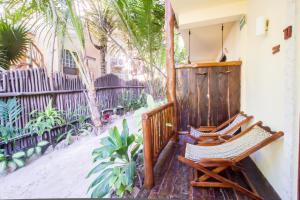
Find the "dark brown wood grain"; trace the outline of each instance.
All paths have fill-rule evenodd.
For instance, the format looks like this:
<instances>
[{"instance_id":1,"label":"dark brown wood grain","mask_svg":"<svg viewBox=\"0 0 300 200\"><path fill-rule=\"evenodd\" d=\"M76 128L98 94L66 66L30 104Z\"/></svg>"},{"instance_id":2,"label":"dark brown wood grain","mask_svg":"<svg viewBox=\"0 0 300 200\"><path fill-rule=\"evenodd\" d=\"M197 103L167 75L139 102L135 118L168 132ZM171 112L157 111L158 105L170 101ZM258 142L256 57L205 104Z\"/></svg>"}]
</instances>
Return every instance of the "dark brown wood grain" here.
<instances>
[{"instance_id":1,"label":"dark brown wood grain","mask_svg":"<svg viewBox=\"0 0 300 200\"><path fill-rule=\"evenodd\" d=\"M187 130L187 126L190 125L195 127L206 126L218 126L240 111L240 66L218 66L220 67L181 68L177 70L177 88L178 116L178 123L179 125L178 130L182 131Z\"/></svg>"}]
</instances>

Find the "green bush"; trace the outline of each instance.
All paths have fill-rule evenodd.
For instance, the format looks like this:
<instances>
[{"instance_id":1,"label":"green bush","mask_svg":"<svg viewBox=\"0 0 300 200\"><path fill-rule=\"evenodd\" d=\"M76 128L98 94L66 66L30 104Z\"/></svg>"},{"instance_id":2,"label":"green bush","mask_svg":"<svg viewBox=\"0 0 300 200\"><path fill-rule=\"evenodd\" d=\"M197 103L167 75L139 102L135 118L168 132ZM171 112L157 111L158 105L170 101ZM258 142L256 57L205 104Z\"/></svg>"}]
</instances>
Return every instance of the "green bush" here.
<instances>
[{"instance_id":1,"label":"green bush","mask_svg":"<svg viewBox=\"0 0 300 200\"><path fill-rule=\"evenodd\" d=\"M21 132L21 129L15 127L17 119L18 120L19 119L21 111L22 111L21 106L16 98L11 98L13 99L9 99L7 102L1 101L0 102L0 118L2 122L2 124L0 124L0 140L2 140L7 143L9 139L11 139L17 135Z\"/></svg>"},{"instance_id":2,"label":"green bush","mask_svg":"<svg viewBox=\"0 0 300 200\"><path fill-rule=\"evenodd\" d=\"M138 152L140 148L140 144L136 143L136 139L134 134L129 134L129 130L128 127L127 122L124 118L123 123L123 129L121 135L117 127L110 129L108 136L101 139L100 143L101 147L96 149L93 151L94 161L99 163L89 172L88 177L94 174L97 174L97 176L91 184L89 190L93 190L91 194L91 198L100 198L105 196L110 193L114 192L120 197L122 197L126 191L131 192L133 187L135 175L136 175L136 161Z\"/></svg>"},{"instance_id":3,"label":"green bush","mask_svg":"<svg viewBox=\"0 0 300 200\"><path fill-rule=\"evenodd\" d=\"M37 155L41 155L43 151L42 151L44 147L45 147L50 143L47 141L41 140L36 146L29 149L25 152L26 151L21 151L17 152L10 156L5 155L5 153L3 149L0 149L0 174L5 172L10 168L11 170L15 170L24 166L25 166L26 159L30 158L31 157L35 154Z\"/></svg>"},{"instance_id":4,"label":"green bush","mask_svg":"<svg viewBox=\"0 0 300 200\"><path fill-rule=\"evenodd\" d=\"M25 159L26 155L24 151L20 151L16 153L11 156L6 156L3 149L0 149L0 173L6 172L8 168L11 168L13 170L23 167L25 164Z\"/></svg>"},{"instance_id":5,"label":"green bush","mask_svg":"<svg viewBox=\"0 0 300 200\"><path fill-rule=\"evenodd\" d=\"M30 131L32 134L36 133L41 136L44 132L49 131L58 125L62 125L64 123L64 119L62 118L62 114L52 106L52 100L50 100L47 106L43 112L36 111L36 110L31 113L32 118L33 117L26 125L26 129Z\"/></svg>"},{"instance_id":6,"label":"green bush","mask_svg":"<svg viewBox=\"0 0 300 200\"><path fill-rule=\"evenodd\" d=\"M132 92L128 91L127 91L125 92L124 92L121 98L121 106L123 106L125 111L126 112L136 110L146 105L146 95L143 91L141 94L138 98L131 98L134 96Z\"/></svg>"}]
</instances>

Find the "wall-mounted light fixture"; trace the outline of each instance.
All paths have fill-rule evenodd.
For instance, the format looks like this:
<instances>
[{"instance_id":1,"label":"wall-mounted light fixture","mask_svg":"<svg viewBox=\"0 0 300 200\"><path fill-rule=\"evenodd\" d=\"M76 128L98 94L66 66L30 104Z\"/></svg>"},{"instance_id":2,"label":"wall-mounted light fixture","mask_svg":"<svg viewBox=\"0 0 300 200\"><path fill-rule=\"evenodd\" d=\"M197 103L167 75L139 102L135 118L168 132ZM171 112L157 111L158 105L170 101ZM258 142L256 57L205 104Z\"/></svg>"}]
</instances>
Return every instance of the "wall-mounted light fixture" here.
<instances>
[{"instance_id":1,"label":"wall-mounted light fixture","mask_svg":"<svg viewBox=\"0 0 300 200\"><path fill-rule=\"evenodd\" d=\"M256 21L256 36L262 36L266 35L266 34L268 30L269 23L268 19L265 18L267 17L261 16L257 18Z\"/></svg>"}]
</instances>

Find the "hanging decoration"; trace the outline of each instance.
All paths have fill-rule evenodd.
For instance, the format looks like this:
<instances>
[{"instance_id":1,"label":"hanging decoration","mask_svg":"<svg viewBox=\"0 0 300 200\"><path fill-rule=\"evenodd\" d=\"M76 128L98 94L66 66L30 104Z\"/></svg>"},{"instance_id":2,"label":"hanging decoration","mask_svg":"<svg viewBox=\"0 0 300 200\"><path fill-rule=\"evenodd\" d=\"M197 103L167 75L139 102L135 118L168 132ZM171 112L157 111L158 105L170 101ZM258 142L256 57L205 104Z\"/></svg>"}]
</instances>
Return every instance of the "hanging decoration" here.
<instances>
[{"instance_id":1,"label":"hanging decoration","mask_svg":"<svg viewBox=\"0 0 300 200\"><path fill-rule=\"evenodd\" d=\"M224 53L224 26L222 23L222 29L221 27L222 35L222 54L220 59L219 62L226 62L227 58L225 54Z\"/></svg>"},{"instance_id":2,"label":"hanging decoration","mask_svg":"<svg viewBox=\"0 0 300 200\"><path fill-rule=\"evenodd\" d=\"M189 28L189 39L188 37L189 41L189 45L187 46L189 46L188 53L188 64L191 64L191 62L190 58L191 52L190 53L191 49L190 47L191 43L190 44L191 36L191 32Z\"/></svg>"}]
</instances>

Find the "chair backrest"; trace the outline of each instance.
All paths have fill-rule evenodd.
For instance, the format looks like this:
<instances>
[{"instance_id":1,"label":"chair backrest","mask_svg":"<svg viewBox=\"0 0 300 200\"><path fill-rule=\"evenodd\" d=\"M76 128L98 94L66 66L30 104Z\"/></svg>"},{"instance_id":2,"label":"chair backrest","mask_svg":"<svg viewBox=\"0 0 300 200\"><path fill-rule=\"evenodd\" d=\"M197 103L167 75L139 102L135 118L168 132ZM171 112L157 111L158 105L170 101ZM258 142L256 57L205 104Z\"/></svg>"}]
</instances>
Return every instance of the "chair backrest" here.
<instances>
[{"instance_id":1,"label":"chair backrest","mask_svg":"<svg viewBox=\"0 0 300 200\"><path fill-rule=\"evenodd\" d=\"M243 159L259 149L263 147L272 142L283 135L283 132L273 132L268 128L261 125L261 123L256 123L238 135L232 138L226 142L222 144L214 146L208 146L187 145L186 152L186 158L193 160L200 160L204 158L221 158L232 159L237 162Z\"/></svg>"},{"instance_id":2,"label":"chair backrest","mask_svg":"<svg viewBox=\"0 0 300 200\"><path fill-rule=\"evenodd\" d=\"M243 123L242 122L248 118L244 115L240 113L241 114L238 114L235 118L229 125L222 129L216 132L217 134L221 134L221 135L226 133L226 135L233 135L236 131L236 130L240 128ZM236 126L239 125L241 126Z\"/></svg>"}]
</instances>

